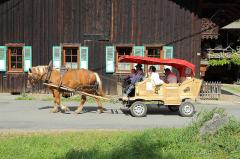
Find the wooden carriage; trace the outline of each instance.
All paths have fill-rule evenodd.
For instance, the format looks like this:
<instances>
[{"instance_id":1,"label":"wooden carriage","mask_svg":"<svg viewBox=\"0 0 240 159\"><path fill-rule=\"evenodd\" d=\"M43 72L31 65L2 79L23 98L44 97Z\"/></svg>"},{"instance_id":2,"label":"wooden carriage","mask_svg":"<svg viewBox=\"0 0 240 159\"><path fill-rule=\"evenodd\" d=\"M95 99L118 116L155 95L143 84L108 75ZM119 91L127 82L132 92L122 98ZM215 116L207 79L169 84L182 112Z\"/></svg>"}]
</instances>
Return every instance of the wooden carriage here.
<instances>
[{"instance_id":1,"label":"wooden carriage","mask_svg":"<svg viewBox=\"0 0 240 159\"><path fill-rule=\"evenodd\" d=\"M157 102L168 107L171 111L179 111L181 116L191 116L194 114L195 110L193 103L196 99L200 91L202 80L198 79L194 77L195 73L195 66L191 63L184 60L176 59L161 59L145 57L127 56L123 56L120 60L120 62L129 62L145 64L152 65L166 65L171 66L177 69L182 78L187 69L190 70L190 74L184 79L178 83L173 83L169 84L165 83L162 85L153 87L151 81L149 77L140 82L136 83L135 88L135 94L131 97L123 97L119 99L124 102L125 108L129 109L133 116L141 117L146 115L147 111L147 107L145 103L150 102Z\"/></svg>"}]
</instances>

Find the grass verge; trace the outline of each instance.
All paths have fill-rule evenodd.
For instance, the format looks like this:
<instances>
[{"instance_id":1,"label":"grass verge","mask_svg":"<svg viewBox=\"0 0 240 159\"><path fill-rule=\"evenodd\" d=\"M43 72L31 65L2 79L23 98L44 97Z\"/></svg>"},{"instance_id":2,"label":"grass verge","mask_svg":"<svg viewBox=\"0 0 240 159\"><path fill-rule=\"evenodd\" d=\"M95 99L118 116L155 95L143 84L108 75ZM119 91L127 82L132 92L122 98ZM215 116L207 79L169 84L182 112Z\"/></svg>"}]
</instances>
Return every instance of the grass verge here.
<instances>
[{"instance_id":1,"label":"grass verge","mask_svg":"<svg viewBox=\"0 0 240 159\"><path fill-rule=\"evenodd\" d=\"M36 95L30 95L26 93L22 93L19 97L15 98L15 100L37 100L48 101L52 101L55 99L52 96L52 94L48 94L47 96L39 97ZM68 98L61 97L61 101L64 102L80 102L81 100L81 96L79 95L76 95L72 96ZM94 103L96 102L94 98L92 97L87 97L87 102L90 103ZM100 99L102 103L114 103L114 101L112 100L107 100L109 101L101 99Z\"/></svg>"},{"instance_id":2,"label":"grass verge","mask_svg":"<svg viewBox=\"0 0 240 159\"><path fill-rule=\"evenodd\" d=\"M8 159L12 158L19 159L45 158L62 159L76 159L80 158L89 159L95 158L100 159L140 159L149 159L147 158L156 159L163 158L167 159L204 158L215 159L224 158L240 158L240 123L231 118L227 125L222 127L214 134L207 134L203 136L199 136L199 128L208 120L212 118L213 114L217 112L223 116L225 115L224 111L215 108L214 110L198 114L195 122L191 125L184 128L150 129L143 131L97 131L75 132L35 133L13 134L0 133L0 148L1 158Z\"/></svg>"},{"instance_id":3,"label":"grass verge","mask_svg":"<svg viewBox=\"0 0 240 159\"><path fill-rule=\"evenodd\" d=\"M33 96L29 95L25 93L23 93L18 97L14 99L17 100L35 100L37 99Z\"/></svg>"}]
</instances>

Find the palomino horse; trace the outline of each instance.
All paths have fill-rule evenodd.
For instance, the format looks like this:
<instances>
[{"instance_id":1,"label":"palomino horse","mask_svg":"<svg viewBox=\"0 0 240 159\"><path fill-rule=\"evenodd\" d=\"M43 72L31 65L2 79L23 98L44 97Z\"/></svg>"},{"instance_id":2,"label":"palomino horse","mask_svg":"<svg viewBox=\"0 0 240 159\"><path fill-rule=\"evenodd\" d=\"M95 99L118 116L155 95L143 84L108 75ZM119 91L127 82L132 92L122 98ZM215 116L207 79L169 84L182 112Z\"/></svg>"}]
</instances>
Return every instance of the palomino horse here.
<instances>
[{"instance_id":1,"label":"palomino horse","mask_svg":"<svg viewBox=\"0 0 240 159\"><path fill-rule=\"evenodd\" d=\"M59 86L64 86L73 89L77 89L84 92L100 96L103 96L104 94L102 90L102 83L97 73L84 69L69 70L64 73L61 78L60 70L56 69L52 69L48 82L54 85ZM28 88L32 86L38 82L39 81L45 81L47 77L48 71L49 66L37 66L29 69L28 74L28 81L27 86ZM63 112L69 111L68 107L61 105L61 95L64 91L60 90L58 87L48 86L47 87L49 88L53 95L54 99L54 108L50 111L54 113L58 112L61 108ZM82 112L83 106L86 100L86 95L82 95L81 97L81 101L79 106L75 112L78 114ZM98 112L101 113L103 112L102 104L100 100L97 98L94 99L96 100L98 107ZM93 86L97 86L94 89Z\"/></svg>"}]
</instances>

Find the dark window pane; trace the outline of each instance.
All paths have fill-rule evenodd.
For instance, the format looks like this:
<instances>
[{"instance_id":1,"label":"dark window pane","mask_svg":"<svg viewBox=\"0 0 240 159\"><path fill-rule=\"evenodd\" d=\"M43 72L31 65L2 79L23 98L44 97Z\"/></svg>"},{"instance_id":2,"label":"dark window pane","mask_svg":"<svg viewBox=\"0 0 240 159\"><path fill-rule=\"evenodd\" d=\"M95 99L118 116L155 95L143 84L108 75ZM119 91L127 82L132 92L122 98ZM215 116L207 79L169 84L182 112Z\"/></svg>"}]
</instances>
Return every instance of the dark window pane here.
<instances>
[{"instance_id":1,"label":"dark window pane","mask_svg":"<svg viewBox=\"0 0 240 159\"><path fill-rule=\"evenodd\" d=\"M11 68L16 68L16 63L14 62L11 63Z\"/></svg>"},{"instance_id":2,"label":"dark window pane","mask_svg":"<svg viewBox=\"0 0 240 159\"><path fill-rule=\"evenodd\" d=\"M18 56L17 59L18 62L22 62L22 56Z\"/></svg>"},{"instance_id":3,"label":"dark window pane","mask_svg":"<svg viewBox=\"0 0 240 159\"><path fill-rule=\"evenodd\" d=\"M67 56L71 55L71 49L67 48L65 52L66 56Z\"/></svg>"},{"instance_id":4,"label":"dark window pane","mask_svg":"<svg viewBox=\"0 0 240 159\"><path fill-rule=\"evenodd\" d=\"M66 62L71 62L71 56L66 56Z\"/></svg>"},{"instance_id":5,"label":"dark window pane","mask_svg":"<svg viewBox=\"0 0 240 159\"><path fill-rule=\"evenodd\" d=\"M72 55L78 56L77 55L77 48L73 48L72 51Z\"/></svg>"},{"instance_id":6,"label":"dark window pane","mask_svg":"<svg viewBox=\"0 0 240 159\"><path fill-rule=\"evenodd\" d=\"M17 53L17 52L16 48L11 48L11 55L16 55Z\"/></svg>"},{"instance_id":7,"label":"dark window pane","mask_svg":"<svg viewBox=\"0 0 240 159\"><path fill-rule=\"evenodd\" d=\"M72 56L72 62L77 62L77 56Z\"/></svg>"},{"instance_id":8,"label":"dark window pane","mask_svg":"<svg viewBox=\"0 0 240 159\"><path fill-rule=\"evenodd\" d=\"M16 62L16 56L11 56L11 63L14 62Z\"/></svg>"},{"instance_id":9,"label":"dark window pane","mask_svg":"<svg viewBox=\"0 0 240 159\"><path fill-rule=\"evenodd\" d=\"M22 48L17 48L17 55L22 55Z\"/></svg>"},{"instance_id":10,"label":"dark window pane","mask_svg":"<svg viewBox=\"0 0 240 159\"><path fill-rule=\"evenodd\" d=\"M148 49L148 55L149 57L153 57L160 58L160 49L156 48L150 48L152 49Z\"/></svg>"},{"instance_id":11,"label":"dark window pane","mask_svg":"<svg viewBox=\"0 0 240 159\"><path fill-rule=\"evenodd\" d=\"M118 54L121 55L130 55L132 50L132 47L118 47L117 50Z\"/></svg>"},{"instance_id":12,"label":"dark window pane","mask_svg":"<svg viewBox=\"0 0 240 159\"><path fill-rule=\"evenodd\" d=\"M22 63L17 63L17 68L22 68Z\"/></svg>"}]
</instances>

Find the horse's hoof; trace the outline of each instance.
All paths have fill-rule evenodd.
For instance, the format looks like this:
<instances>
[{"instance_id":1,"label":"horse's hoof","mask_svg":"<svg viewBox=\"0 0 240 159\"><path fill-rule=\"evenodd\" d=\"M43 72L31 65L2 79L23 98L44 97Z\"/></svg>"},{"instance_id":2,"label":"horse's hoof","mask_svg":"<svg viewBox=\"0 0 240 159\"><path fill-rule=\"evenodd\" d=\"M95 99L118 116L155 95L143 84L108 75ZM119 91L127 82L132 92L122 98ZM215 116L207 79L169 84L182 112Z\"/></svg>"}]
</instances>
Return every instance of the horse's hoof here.
<instances>
[{"instance_id":1,"label":"horse's hoof","mask_svg":"<svg viewBox=\"0 0 240 159\"><path fill-rule=\"evenodd\" d=\"M60 111L58 110L60 109L54 108L53 109L52 108L50 112L52 113L56 113Z\"/></svg>"},{"instance_id":2,"label":"horse's hoof","mask_svg":"<svg viewBox=\"0 0 240 159\"><path fill-rule=\"evenodd\" d=\"M99 114L104 113L103 109L98 109L97 111Z\"/></svg>"},{"instance_id":3,"label":"horse's hoof","mask_svg":"<svg viewBox=\"0 0 240 159\"><path fill-rule=\"evenodd\" d=\"M61 108L62 112L65 113L70 111L71 110L67 107L65 106Z\"/></svg>"},{"instance_id":4,"label":"horse's hoof","mask_svg":"<svg viewBox=\"0 0 240 159\"><path fill-rule=\"evenodd\" d=\"M82 114L84 112L81 110L77 110L79 109L75 110L75 113L78 114Z\"/></svg>"},{"instance_id":5,"label":"horse's hoof","mask_svg":"<svg viewBox=\"0 0 240 159\"><path fill-rule=\"evenodd\" d=\"M62 110L65 112L69 112L71 110L67 107L64 109Z\"/></svg>"}]
</instances>

